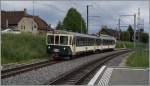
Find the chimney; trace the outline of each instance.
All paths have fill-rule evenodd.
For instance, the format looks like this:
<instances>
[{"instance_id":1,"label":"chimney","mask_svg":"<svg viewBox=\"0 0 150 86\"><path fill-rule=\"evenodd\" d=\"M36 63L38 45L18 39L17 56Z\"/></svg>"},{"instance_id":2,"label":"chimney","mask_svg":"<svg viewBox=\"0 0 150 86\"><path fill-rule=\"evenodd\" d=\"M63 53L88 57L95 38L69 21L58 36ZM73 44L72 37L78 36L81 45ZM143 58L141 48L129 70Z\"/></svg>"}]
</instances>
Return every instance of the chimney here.
<instances>
[{"instance_id":1,"label":"chimney","mask_svg":"<svg viewBox=\"0 0 150 86\"><path fill-rule=\"evenodd\" d=\"M8 28L8 19L6 19L6 28Z\"/></svg>"},{"instance_id":2,"label":"chimney","mask_svg":"<svg viewBox=\"0 0 150 86\"><path fill-rule=\"evenodd\" d=\"M26 16L27 12L27 9L25 7L24 9L24 13Z\"/></svg>"},{"instance_id":3,"label":"chimney","mask_svg":"<svg viewBox=\"0 0 150 86\"><path fill-rule=\"evenodd\" d=\"M49 28L51 28L51 24L49 24Z\"/></svg>"}]
</instances>

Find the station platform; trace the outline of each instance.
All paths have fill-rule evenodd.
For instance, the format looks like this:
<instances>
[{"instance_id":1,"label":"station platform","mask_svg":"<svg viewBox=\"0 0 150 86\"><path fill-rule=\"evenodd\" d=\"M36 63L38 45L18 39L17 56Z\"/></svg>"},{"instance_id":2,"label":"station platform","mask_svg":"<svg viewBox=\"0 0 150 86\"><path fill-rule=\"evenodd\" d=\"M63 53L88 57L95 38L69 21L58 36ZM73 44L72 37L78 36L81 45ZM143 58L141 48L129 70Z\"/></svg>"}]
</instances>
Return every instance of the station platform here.
<instances>
[{"instance_id":1,"label":"station platform","mask_svg":"<svg viewBox=\"0 0 150 86\"><path fill-rule=\"evenodd\" d=\"M110 67L102 66L99 70L90 81L88 84L89 85L107 86L110 85L108 86L115 85L113 86L120 85L125 85L123 86L129 85L131 86L136 85L149 86L149 69L144 69L140 68L142 69L137 68L133 68L117 67L119 68L114 67Z\"/></svg>"}]
</instances>

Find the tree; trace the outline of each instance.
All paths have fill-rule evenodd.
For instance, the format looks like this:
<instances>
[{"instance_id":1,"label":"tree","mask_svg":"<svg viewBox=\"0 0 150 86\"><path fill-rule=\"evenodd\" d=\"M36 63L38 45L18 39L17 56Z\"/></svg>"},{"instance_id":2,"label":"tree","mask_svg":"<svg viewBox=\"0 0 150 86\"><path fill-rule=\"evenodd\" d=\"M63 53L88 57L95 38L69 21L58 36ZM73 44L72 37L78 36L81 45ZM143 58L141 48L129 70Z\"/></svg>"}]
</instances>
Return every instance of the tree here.
<instances>
[{"instance_id":1,"label":"tree","mask_svg":"<svg viewBox=\"0 0 150 86\"><path fill-rule=\"evenodd\" d=\"M108 35L108 33L106 33L108 29L109 28L105 25L102 25L102 27L100 31L99 30L99 35L102 34Z\"/></svg>"},{"instance_id":2,"label":"tree","mask_svg":"<svg viewBox=\"0 0 150 86\"><path fill-rule=\"evenodd\" d=\"M127 32L128 30L130 37L130 41L134 41L133 40L134 31L131 25L129 25L128 28Z\"/></svg>"},{"instance_id":3,"label":"tree","mask_svg":"<svg viewBox=\"0 0 150 86\"><path fill-rule=\"evenodd\" d=\"M145 32L141 33L141 37L140 41L144 43L148 43L149 39L149 37L148 33L143 33Z\"/></svg>"},{"instance_id":4,"label":"tree","mask_svg":"<svg viewBox=\"0 0 150 86\"><path fill-rule=\"evenodd\" d=\"M73 32L86 33L87 32L86 25L86 24L80 13L74 8L70 8L68 12L67 13L67 14L64 19L63 22L63 30L72 31Z\"/></svg>"},{"instance_id":5,"label":"tree","mask_svg":"<svg viewBox=\"0 0 150 86\"><path fill-rule=\"evenodd\" d=\"M129 33L128 31L125 31L121 33L121 40L124 41L129 41L130 40Z\"/></svg>"},{"instance_id":6,"label":"tree","mask_svg":"<svg viewBox=\"0 0 150 86\"><path fill-rule=\"evenodd\" d=\"M56 27L56 30L59 30L63 29L63 26L61 21L59 21Z\"/></svg>"}]
</instances>

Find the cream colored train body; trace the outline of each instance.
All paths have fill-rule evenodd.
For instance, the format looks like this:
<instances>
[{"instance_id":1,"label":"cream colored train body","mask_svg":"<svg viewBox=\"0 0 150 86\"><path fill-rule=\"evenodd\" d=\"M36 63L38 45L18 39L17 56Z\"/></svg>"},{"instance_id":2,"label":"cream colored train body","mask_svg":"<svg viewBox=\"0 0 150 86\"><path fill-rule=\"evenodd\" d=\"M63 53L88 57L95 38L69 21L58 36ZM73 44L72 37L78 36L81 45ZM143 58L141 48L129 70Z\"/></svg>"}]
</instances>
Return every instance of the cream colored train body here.
<instances>
[{"instance_id":1,"label":"cream colored train body","mask_svg":"<svg viewBox=\"0 0 150 86\"><path fill-rule=\"evenodd\" d=\"M59 32L55 32L53 33L47 33L46 41L47 49L47 54L48 52L51 56L52 54L55 59L70 59L72 57L83 53L94 52L106 50L113 50L115 48L116 44L116 39L113 37L106 35L96 36L83 34L70 32L65 32L61 33Z\"/></svg>"}]
</instances>

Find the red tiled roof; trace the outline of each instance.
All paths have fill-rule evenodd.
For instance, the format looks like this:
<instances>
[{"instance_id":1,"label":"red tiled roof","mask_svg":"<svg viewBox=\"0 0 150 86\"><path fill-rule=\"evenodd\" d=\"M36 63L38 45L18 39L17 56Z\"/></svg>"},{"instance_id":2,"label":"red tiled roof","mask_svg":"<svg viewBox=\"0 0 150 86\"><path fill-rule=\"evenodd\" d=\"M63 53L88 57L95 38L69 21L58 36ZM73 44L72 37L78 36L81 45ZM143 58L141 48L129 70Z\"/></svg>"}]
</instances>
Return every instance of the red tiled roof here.
<instances>
[{"instance_id":1,"label":"red tiled roof","mask_svg":"<svg viewBox=\"0 0 150 86\"><path fill-rule=\"evenodd\" d=\"M22 17L26 15L25 11L1 11L1 23L2 27L6 27L6 22L8 19L8 24L11 25L17 25L19 21L20 21Z\"/></svg>"},{"instance_id":2,"label":"red tiled roof","mask_svg":"<svg viewBox=\"0 0 150 86\"><path fill-rule=\"evenodd\" d=\"M6 26L6 22L8 19L8 25L11 26L18 25L19 21L24 17L27 17L34 18L34 20L37 24L38 26L38 30L47 30L48 28L48 30L52 29L52 28L48 26L48 25L44 20L37 16L34 16L34 17L31 15L27 14L25 10L23 11L1 11L1 24L2 28L5 28Z\"/></svg>"},{"instance_id":3,"label":"red tiled roof","mask_svg":"<svg viewBox=\"0 0 150 86\"><path fill-rule=\"evenodd\" d=\"M42 30L53 29L51 28L50 28L46 22L38 16L30 16L32 15L28 16L30 15L24 17L33 18L35 22L36 22L38 26L38 30Z\"/></svg>"}]
</instances>

